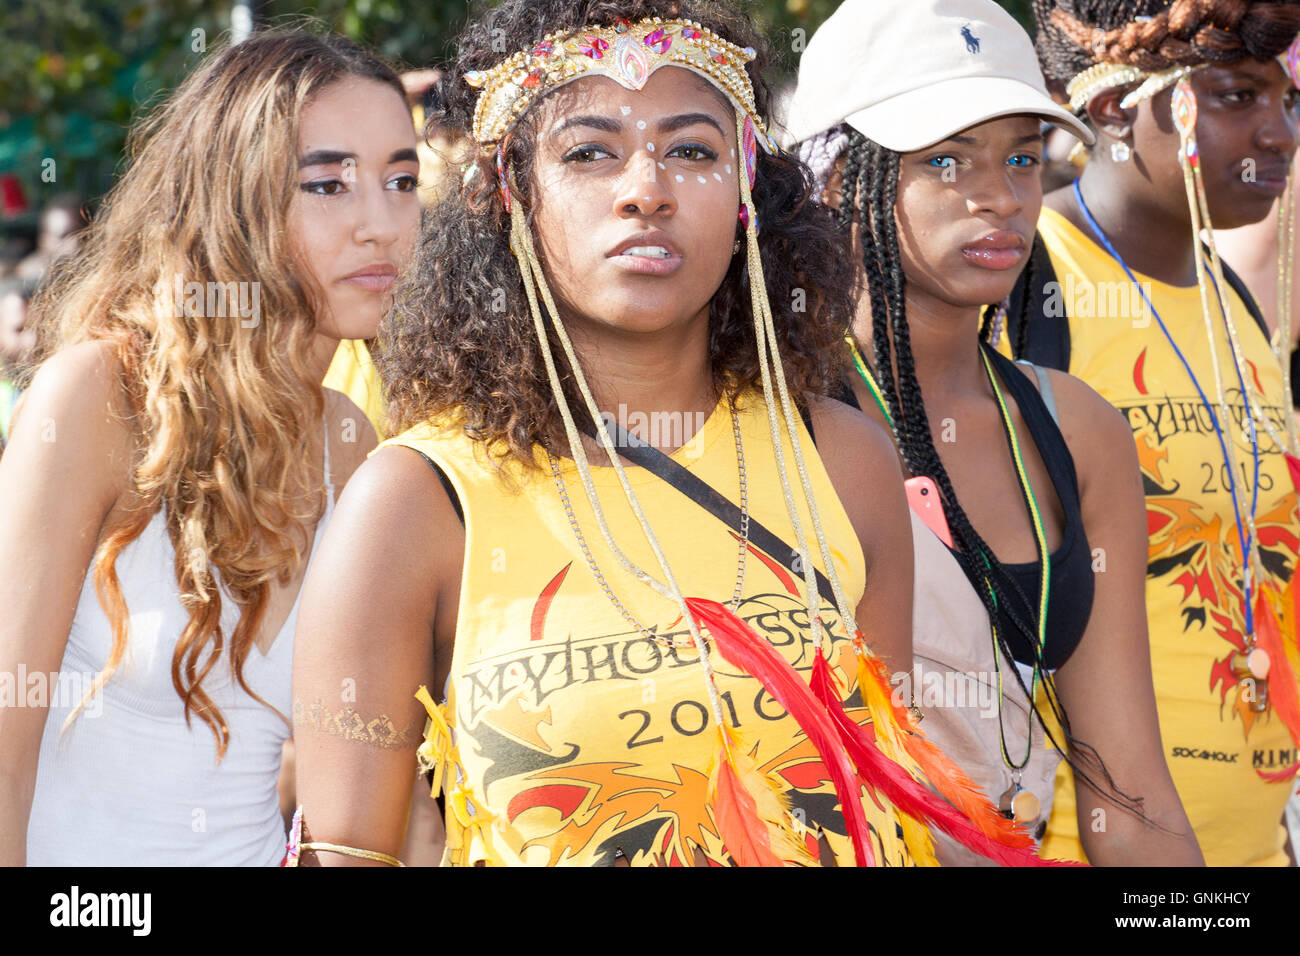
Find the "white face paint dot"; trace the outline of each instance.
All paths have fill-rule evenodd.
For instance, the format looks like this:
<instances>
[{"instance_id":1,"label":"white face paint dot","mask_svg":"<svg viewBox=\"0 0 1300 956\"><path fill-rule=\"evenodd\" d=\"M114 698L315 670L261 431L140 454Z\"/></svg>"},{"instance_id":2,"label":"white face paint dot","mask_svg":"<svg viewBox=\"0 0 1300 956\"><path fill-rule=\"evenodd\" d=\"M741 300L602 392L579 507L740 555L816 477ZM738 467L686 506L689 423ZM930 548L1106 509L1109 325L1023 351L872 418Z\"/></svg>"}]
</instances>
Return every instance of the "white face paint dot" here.
<instances>
[{"instance_id":1,"label":"white face paint dot","mask_svg":"<svg viewBox=\"0 0 1300 956\"><path fill-rule=\"evenodd\" d=\"M678 174L675 176L675 180L679 183L684 182L684 178L682 175Z\"/></svg>"},{"instance_id":2,"label":"white face paint dot","mask_svg":"<svg viewBox=\"0 0 1300 956\"><path fill-rule=\"evenodd\" d=\"M730 148L729 150L730 155L733 159L735 156L735 152L734 148Z\"/></svg>"},{"instance_id":3,"label":"white face paint dot","mask_svg":"<svg viewBox=\"0 0 1300 956\"><path fill-rule=\"evenodd\" d=\"M661 162L658 162L657 165L659 169L664 170L666 169L666 165Z\"/></svg>"},{"instance_id":4,"label":"white face paint dot","mask_svg":"<svg viewBox=\"0 0 1300 956\"><path fill-rule=\"evenodd\" d=\"M635 126L639 129L645 129L647 124L645 120L638 120Z\"/></svg>"},{"instance_id":5,"label":"white face paint dot","mask_svg":"<svg viewBox=\"0 0 1300 956\"><path fill-rule=\"evenodd\" d=\"M655 144L652 142L647 142L647 148L649 152L655 152Z\"/></svg>"},{"instance_id":6,"label":"white face paint dot","mask_svg":"<svg viewBox=\"0 0 1300 956\"><path fill-rule=\"evenodd\" d=\"M622 115L629 115L633 109L630 106L625 105L620 107Z\"/></svg>"},{"instance_id":7,"label":"white face paint dot","mask_svg":"<svg viewBox=\"0 0 1300 956\"><path fill-rule=\"evenodd\" d=\"M697 179L700 184L704 184L708 181L702 176L698 176L697 174Z\"/></svg>"},{"instance_id":8,"label":"white face paint dot","mask_svg":"<svg viewBox=\"0 0 1300 956\"><path fill-rule=\"evenodd\" d=\"M732 172L732 168L730 164L725 164L724 169L729 176Z\"/></svg>"},{"instance_id":9,"label":"white face paint dot","mask_svg":"<svg viewBox=\"0 0 1300 956\"><path fill-rule=\"evenodd\" d=\"M720 174L713 172L713 178L719 182L722 182L722 178Z\"/></svg>"}]
</instances>

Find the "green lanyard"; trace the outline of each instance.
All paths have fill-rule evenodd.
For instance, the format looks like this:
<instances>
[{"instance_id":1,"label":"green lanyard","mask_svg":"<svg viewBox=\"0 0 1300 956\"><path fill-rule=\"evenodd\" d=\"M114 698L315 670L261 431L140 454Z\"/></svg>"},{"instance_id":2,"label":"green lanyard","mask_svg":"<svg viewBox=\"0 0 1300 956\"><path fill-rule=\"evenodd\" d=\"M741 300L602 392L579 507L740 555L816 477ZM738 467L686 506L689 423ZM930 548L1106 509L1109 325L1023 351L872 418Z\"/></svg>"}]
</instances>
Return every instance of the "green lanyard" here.
<instances>
[{"instance_id":1,"label":"green lanyard","mask_svg":"<svg viewBox=\"0 0 1300 956\"><path fill-rule=\"evenodd\" d=\"M989 358L982 348L980 353L1001 414L1023 496L1031 517L1038 554L1040 573L1040 591L1038 605L1038 654L1034 665L1031 689L1031 708L1037 694L1040 677L1042 655L1046 642L1047 607L1050 590L1050 560L1042 518L1032 487L1028 479L1015 429ZM846 338L856 370L868 388L892 429L893 423L882 394L853 337L850 333ZM1000 732L1001 746L1004 761L1015 770L1023 768L1028 762L1032 741L1032 733L1027 740L1025 757L1018 765L1008 756L1004 732ZM1000 726L1004 694L1002 672L998 667L999 718ZM996 621L991 621L995 663L998 655ZM990 581L986 576L985 583L996 609L997 601ZM987 568L989 564L987 555L980 554Z\"/></svg>"}]
</instances>

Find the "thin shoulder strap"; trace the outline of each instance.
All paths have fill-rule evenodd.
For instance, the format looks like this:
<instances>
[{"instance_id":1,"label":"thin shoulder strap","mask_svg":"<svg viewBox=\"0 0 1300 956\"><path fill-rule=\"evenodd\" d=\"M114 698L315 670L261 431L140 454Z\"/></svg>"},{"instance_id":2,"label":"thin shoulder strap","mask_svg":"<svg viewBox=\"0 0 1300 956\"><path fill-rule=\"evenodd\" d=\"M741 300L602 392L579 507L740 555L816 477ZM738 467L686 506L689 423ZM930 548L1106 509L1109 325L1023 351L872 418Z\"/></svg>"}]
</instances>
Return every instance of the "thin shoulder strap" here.
<instances>
[{"instance_id":1,"label":"thin shoulder strap","mask_svg":"<svg viewBox=\"0 0 1300 956\"><path fill-rule=\"evenodd\" d=\"M1017 363L1028 367L1033 371L1037 379L1041 398L1052 420L1059 428L1060 424L1051 379L1046 369L1031 362L1021 359Z\"/></svg>"},{"instance_id":2,"label":"thin shoulder strap","mask_svg":"<svg viewBox=\"0 0 1300 956\"><path fill-rule=\"evenodd\" d=\"M328 420L323 416L322 420L324 449L324 480L330 504L335 503L335 490L333 482L330 461L330 438Z\"/></svg>"}]
</instances>

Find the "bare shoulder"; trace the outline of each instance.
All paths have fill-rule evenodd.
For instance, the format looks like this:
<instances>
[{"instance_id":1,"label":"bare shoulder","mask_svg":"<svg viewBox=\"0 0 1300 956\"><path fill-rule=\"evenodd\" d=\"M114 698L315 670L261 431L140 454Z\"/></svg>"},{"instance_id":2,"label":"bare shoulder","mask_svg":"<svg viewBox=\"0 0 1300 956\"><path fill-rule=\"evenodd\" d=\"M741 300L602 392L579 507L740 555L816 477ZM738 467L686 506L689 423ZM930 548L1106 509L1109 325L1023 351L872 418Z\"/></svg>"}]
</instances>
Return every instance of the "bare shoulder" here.
<instances>
[{"instance_id":1,"label":"bare shoulder","mask_svg":"<svg viewBox=\"0 0 1300 956\"><path fill-rule=\"evenodd\" d=\"M405 564L415 563L409 558L442 549L434 545L451 537L463 537L463 529L446 492L433 470L417 452L400 444L374 451L353 473L340 499L334 522L353 524L367 539L375 541L386 553L403 555Z\"/></svg>"},{"instance_id":2,"label":"bare shoulder","mask_svg":"<svg viewBox=\"0 0 1300 956\"><path fill-rule=\"evenodd\" d=\"M325 416L330 438L331 469L335 483L340 485L345 484L363 463L378 444L378 438L372 425L365 414L347 395L330 388L324 388Z\"/></svg>"},{"instance_id":3,"label":"bare shoulder","mask_svg":"<svg viewBox=\"0 0 1300 956\"><path fill-rule=\"evenodd\" d=\"M344 490L326 532L324 553L362 588L369 599L422 608L418 616L432 620L431 603L439 593L458 587L464 546L464 530L448 496L433 470L415 450L400 445L384 447L367 458L355 471Z\"/></svg>"},{"instance_id":4,"label":"bare shoulder","mask_svg":"<svg viewBox=\"0 0 1300 956\"><path fill-rule=\"evenodd\" d=\"M0 463L0 501L24 503L23 512L51 535L62 521L69 535L92 546L117 507L130 507L134 501L135 424L130 408L121 364L111 343L90 341L59 351L44 362L24 394L11 428L10 439Z\"/></svg>"},{"instance_id":5,"label":"bare shoulder","mask_svg":"<svg viewBox=\"0 0 1300 956\"><path fill-rule=\"evenodd\" d=\"M819 398L810 401L817 450L831 483L863 545L865 556L869 541L874 547L891 524L892 518L906 514L901 468L891 437L883 428L859 410L833 399ZM867 554L868 567L873 562Z\"/></svg>"},{"instance_id":6,"label":"bare shoulder","mask_svg":"<svg viewBox=\"0 0 1300 956\"><path fill-rule=\"evenodd\" d=\"M93 462L96 473L104 470L105 461L112 460L113 485L122 490L129 482L129 464L132 452L134 422L124 380L124 370L113 342L93 341L73 345L54 354L40 366L29 388L24 392L13 423L11 449L20 447L19 436L27 436L48 447L56 460L71 459Z\"/></svg>"},{"instance_id":7,"label":"bare shoulder","mask_svg":"<svg viewBox=\"0 0 1300 956\"><path fill-rule=\"evenodd\" d=\"M892 438L883 426L859 410L837 400L825 397L813 397L809 401L818 452L837 487L841 475L852 480L871 475L901 474Z\"/></svg>"},{"instance_id":8,"label":"bare shoulder","mask_svg":"<svg viewBox=\"0 0 1300 956\"><path fill-rule=\"evenodd\" d=\"M1115 474L1117 467L1137 473L1136 450L1132 432L1124 415L1082 380L1059 370L1048 369L1060 421L1060 427L1075 463L1082 491L1086 492L1089 485L1108 485L1107 476Z\"/></svg>"},{"instance_id":9,"label":"bare shoulder","mask_svg":"<svg viewBox=\"0 0 1300 956\"><path fill-rule=\"evenodd\" d=\"M114 429L129 431L129 409L123 376L124 369L113 342L91 340L61 350L50 357L40 366L29 388L24 392L22 409L38 408L45 412L57 410L88 415L87 424L98 426L101 422Z\"/></svg>"}]
</instances>

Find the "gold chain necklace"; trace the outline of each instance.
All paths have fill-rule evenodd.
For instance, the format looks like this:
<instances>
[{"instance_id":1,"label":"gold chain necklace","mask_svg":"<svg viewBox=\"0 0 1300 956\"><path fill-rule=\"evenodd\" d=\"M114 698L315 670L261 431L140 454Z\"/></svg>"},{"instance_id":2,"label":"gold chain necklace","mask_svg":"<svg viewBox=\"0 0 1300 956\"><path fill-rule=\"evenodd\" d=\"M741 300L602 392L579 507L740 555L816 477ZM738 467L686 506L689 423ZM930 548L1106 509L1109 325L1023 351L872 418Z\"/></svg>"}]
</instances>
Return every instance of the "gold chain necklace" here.
<instances>
[{"instance_id":1,"label":"gold chain necklace","mask_svg":"<svg viewBox=\"0 0 1300 956\"><path fill-rule=\"evenodd\" d=\"M694 646L694 641L689 638L682 643L660 635L653 629L642 624L618 598L596 561L574 512L567 490L558 459L548 451L547 456L562 504L571 528L588 565L605 595L626 621L644 636L665 647L686 648ZM738 609L743 593L749 537L749 522L747 477L740 424L734 401L729 401L730 412L737 458L741 520L736 582L729 608L733 613Z\"/></svg>"}]
</instances>

